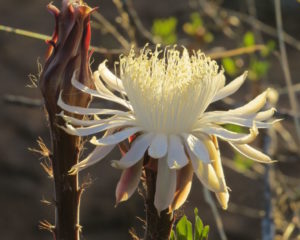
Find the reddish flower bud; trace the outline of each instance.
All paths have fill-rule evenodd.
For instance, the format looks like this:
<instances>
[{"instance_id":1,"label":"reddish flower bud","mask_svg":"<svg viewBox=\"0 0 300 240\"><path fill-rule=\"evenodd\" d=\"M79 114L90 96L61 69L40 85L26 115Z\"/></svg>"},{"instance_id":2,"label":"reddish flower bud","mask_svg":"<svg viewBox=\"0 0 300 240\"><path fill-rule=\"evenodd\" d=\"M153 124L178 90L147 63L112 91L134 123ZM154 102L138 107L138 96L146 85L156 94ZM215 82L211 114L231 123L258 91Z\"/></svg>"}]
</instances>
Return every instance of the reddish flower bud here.
<instances>
[{"instance_id":1,"label":"reddish flower bud","mask_svg":"<svg viewBox=\"0 0 300 240\"><path fill-rule=\"evenodd\" d=\"M70 135L59 127L65 124L63 118L56 116L61 110L57 103L61 92L65 103L82 107L87 107L92 97L73 87L71 80L74 75L76 80L89 87L93 86L92 75L89 65L89 47L91 34L90 27L90 14L94 10L78 0L63 0L61 11L51 4L48 5L48 10L54 15L56 22L55 29L51 40L47 41L49 48L46 57L46 62L40 80L40 88L42 92L49 117L52 145L52 151L51 158L55 188L55 203L56 208L55 215L55 227L53 231L56 239L71 239L78 240L80 228L79 221L79 207L81 191L78 186L78 179L77 175L69 175L68 173L72 166L78 163L81 149L82 149L82 142L80 137Z\"/></svg>"},{"instance_id":2,"label":"reddish flower bud","mask_svg":"<svg viewBox=\"0 0 300 240\"><path fill-rule=\"evenodd\" d=\"M91 72L89 66L89 48L91 32L90 27L90 15L93 9L84 4L80 1L75 1L63 0L61 11L50 3L48 6L48 10L54 15L56 22L55 30L53 34L52 39L47 41L49 48L46 57L47 60L40 81L40 87L44 97L47 110L50 116L50 121L55 117L54 115L60 111L57 106L58 97L61 91L63 91L63 100L71 105L87 106L90 100L90 96L79 91L74 88L71 83L72 76L75 72L78 81L87 86L92 86L92 81Z\"/></svg>"}]
</instances>

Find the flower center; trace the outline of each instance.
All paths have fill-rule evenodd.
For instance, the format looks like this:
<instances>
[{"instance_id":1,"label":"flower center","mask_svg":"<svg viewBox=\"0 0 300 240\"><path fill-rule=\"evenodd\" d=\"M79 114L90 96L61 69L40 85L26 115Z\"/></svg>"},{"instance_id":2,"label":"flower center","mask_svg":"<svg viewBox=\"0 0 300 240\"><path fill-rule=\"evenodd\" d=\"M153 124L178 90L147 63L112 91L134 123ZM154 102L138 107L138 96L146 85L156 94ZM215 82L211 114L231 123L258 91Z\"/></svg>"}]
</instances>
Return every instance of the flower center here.
<instances>
[{"instance_id":1,"label":"flower center","mask_svg":"<svg viewBox=\"0 0 300 240\"><path fill-rule=\"evenodd\" d=\"M190 57L187 50L183 49L182 55L176 48L159 51L157 47L154 51L144 48L138 57L132 49L128 56L124 56L120 58L120 73L126 93L132 105L137 120L142 127L147 131L170 134L175 134L189 131L207 107L216 93L224 83L224 78L218 77L224 73L218 73L218 66L215 61L212 61L199 51Z\"/></svg>"}]
</instances>

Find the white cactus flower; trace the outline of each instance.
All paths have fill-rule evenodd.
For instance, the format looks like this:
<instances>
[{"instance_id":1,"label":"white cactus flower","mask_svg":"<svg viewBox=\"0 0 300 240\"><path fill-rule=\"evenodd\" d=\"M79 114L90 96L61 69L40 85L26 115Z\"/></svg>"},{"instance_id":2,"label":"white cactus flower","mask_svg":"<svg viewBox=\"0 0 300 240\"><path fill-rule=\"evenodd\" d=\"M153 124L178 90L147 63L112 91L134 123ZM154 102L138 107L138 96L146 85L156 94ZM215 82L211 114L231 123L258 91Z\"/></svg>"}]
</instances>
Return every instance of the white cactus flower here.
<instances>
[{"instance_id":1,"label":"white cactus flower","mask_svg":"<svg viewBox=\"0 0 300 240\"><path fill-rule=\"evenodd\" d=\"M75 73L72 81L74 86L84 92L96 97L117 103L128 110L84 108L66 105L60 97L58 104L63 110L72 113L86 115L104 115L109 117L92 120L79 120L64 114L60 114L67 122L65 129L68 133L79 136L93 135L106 131L101 138L92 137L91 143L97 146L89 156L71 169L71 172L76 172L100 161L119 144L133 135L137 136L127 153L119 160L113 160L112 165L117 168L124 169L116 191L117 202L127 200L134 192L138 185L142 171L144 154L148 154L152 159L157 159L157 180L155 198L155 206L159 212L171 206L173 210L178 208L185 202L190 190L194 172L204 186L215 192L222 207L226 209L229 196L223 172L218 145L217 138L227 142L241 154L255 161L267 163L273 162L268 156L248 145L257 136L259 128L269 128L273 122L264 122L273 116L275 109L260 111L264 106L267 100L268 90L264 92L242 107L226 111L205 111L210 104L226 97L236 92L244 82L247 74L245 73L226 85L223 70L219 70L217 63L204 55L201 51L195 52L191 56L185 48L181 53L174 48L160 51L158 46L153 52L146 47L138 55L132 49L128 56L121 56L119 64L119 79L102 62L94 75L96 90L90 89L78 82ZM231 132L224 128L223 124L232 124L249 128L249 134ZM120 93L115 95L110 89Z\"/></svg>"}]
</instances>

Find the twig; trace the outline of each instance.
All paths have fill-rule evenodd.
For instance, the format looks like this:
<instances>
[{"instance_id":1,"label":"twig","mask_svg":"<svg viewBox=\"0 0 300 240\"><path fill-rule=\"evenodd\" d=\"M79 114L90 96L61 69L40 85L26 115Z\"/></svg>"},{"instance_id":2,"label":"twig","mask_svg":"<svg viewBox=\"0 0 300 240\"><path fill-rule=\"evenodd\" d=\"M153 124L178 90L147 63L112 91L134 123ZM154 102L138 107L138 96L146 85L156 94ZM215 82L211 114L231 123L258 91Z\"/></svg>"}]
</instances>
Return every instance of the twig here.
<instances>
[{"instance_id":1,"label":"twig","mask_svg":"<svg viewBox=\"0 0 300 240\"><path fill-rule=\"evenodd\" d=\"M29 31L22 29L10 27L8 26L0 25L0 31L9 32L7 33L12 33L23 36L40 40L47 40L51 39L51 36L43 34L37 33L38 32ZM123 49L109 49L101 47L91 46L90 45L90 50L102 54L119 54L127 52Z\"/></svg>"},{"instance_id":2,"label":"twig","mask_svg":"<svg viewBox=\"0 0 300 240\"><path fill-rule=\"evenodd\" d=\"M214 52L206 54L213 59L218 59L222 58L235 56L252 53L256 51L258 51L262 50L266 48L265 45L253 45L253 46L238 48L230 50L219 52Z\"/></svg>"},{"instance_id":3,"label":"twig","mask_svg":"<svg viewBox=\"0 0 300 240\"><path fill-rule=\"evenodd\" d=\"M113 35L116 39L125 49L129 49L131 45L130 44L117 30L105 17L98 12L94 12L92 15L109 33Z\"/></svg>"},{"instance_id":4,"label":"twig","mask_svg":"<svg viewBox=\"0 0 300 240\"><path fill-rule=\"evenodd\" d=\"M124 7L124 9L127 13L130 19L134 26L138 31L145 39L151 43L155 43L155 41L152 34L145 28L140 19L138 16L138 15L133 6L132 0L122 0Z\"/></svg>"},{"instance_id":5,"label":"twig","mask_svg":"<svg viewBox=\"0 0 300 240\"><path fill-rule=\"evenodd\" d=\"M216 222L217 227L219 235L221 240L227 240L227 237L225 233L222 221L219 213L215 203L211 196L211 195L208 189L204 187L203 189L204 197L206 201L209 205L211 209Z\"/></svg>"},{"instance_id":6,"label":"twig","mask_svg":"<svg viewBox=\"0 0 300 240\"><path fill-rule=\"evenodd\" d=\"M266 24L261 21L246 14L242 13L232 10L226 8L222 8L222 10L224 10L228 12L228 13L237 17L241 20L251 25L255 25L256 29L260 30L265 33L273 37L277 37L277 30L274 28ZM286 43L295 48L298 50L300 50L300 41L285 32L282 32L284 40Z\"/></svg>"},{"instance_id":7,"label":"twig","mask_svg":"<svg viewBox=\"0 0 300 240\"><path fill-rule=\"evenodd\" d=\"M292 111L296 114L299 110L297 101L296 96L293 90L292 85L291 75L290 73L288 61L287 54L284 41L283 28L281 10L281 1L279 0L275 0L275 11L277 27L279 44L280 50L281 59L284 75L288 90L288 94L291 106ZM294 123L295 125L298 138L298 141L300 141L300 126L299 119L295 117L294 118Z\"/></svg>"},{"instance_id":8,"label":"twig","mask_svg":"<svg viewBox=\"0 0 300 240\"><path fill-rule=\"evenodd\" d=\"M3 101L6 103L23 106L25 107L34 108L43 106L43 101L40 99L34 99L22 96L18 96L12 95L7 94L2 97Z\"/></svg>"}]
</instances>

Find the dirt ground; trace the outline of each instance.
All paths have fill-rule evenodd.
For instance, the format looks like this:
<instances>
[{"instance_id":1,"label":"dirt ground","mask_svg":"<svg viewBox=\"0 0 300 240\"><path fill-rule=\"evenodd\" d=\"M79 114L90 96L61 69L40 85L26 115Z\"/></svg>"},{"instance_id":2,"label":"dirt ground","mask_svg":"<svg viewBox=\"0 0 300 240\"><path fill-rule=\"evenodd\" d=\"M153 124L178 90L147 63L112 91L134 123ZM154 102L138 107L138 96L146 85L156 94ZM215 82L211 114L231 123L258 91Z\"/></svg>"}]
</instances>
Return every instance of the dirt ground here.
<instances>
[{"instance_id":1,"label":"dirt ground","mask_svg":"<svg viewBox=\"0 0 300 240\"><path fill-rule=\"evenodd\" d=\"M44 220L54 222L53 216L54 210L52 206L47 206L41 202L42 199L53 200L53 189L52 182L45 174L40 166L39 156L30 152L28 148L37 147L36 140L40 135L49 145L49 135L43 107L31 108L9 104L4 101L0 101L0 229L1 239L6 240L21 239L25 240L40 239L52 239L51 234L38 228L39 221ZM114 194L120 171L110 167L109 161L113 156L118 157L119 153L115 152L106 159L81 174L83 179L89 172L94 182L83 194L81 211L82 239L130 239L127 229L134 227L140 235L143 231L138 217L144 218L143 200L137 193L128 201L114 208ZM4 98L8 94L40 99L41 95L38 89L26 87L30 82L27 76L31 73L37 73L37 58L42 61L47 47L43 41L23 37L8 33L0 32L0 97ZM51 35L54 24L52 17L46 10L47 0L12 0L8 1L0 0L0 24L25 29ZM225 168L228 184L232 190L231 195L231 201L236 204L240 204L259 210L263 210L263 179L253 180L239 174L229 168ZM261 220L258 216L246 217L239 213L234 213L219 209L229 240L247 240L260 239ZM135 7L146 27L150 27L154 18L161 17L176 16L180 18L184 11L189 11L185 1L174 0L158 1L134 0ZM187 203L184 208L185 212L193 219L193 208L197 206L202 220L211 227L210 239L219 239L216 229L216 225L210 209L203 199L202 187L198 180L194 179L192 190ZM291 6L287 3L283 9L286 30L300 40L299 24L295 24L300 17L300 4L295 8L291 0ZM275 87L280 88L285 86L283 75L278 59L274 58L268 78ZM293 82L300 83L299 59L300 53L289 47L288 51ZM112 21L117 13L110 0L101 1L86 1L92 6L99 6L99 11ZM258 14L261 19L271 25L275 26L272 1L265 1L271 3L269 8L262 6ZM95 33L93 37L93 44L97 44L107 47L117 47L116 43ZM299 163L293 163L283 168L296 177L299 172ZM283 96L280 100L280 107L288 109L289 105L287 96ZM292 121L285 123L289 129L293 130ZM230 41L218 39L218 43L223 42L230 46ZM226 145L221 148L231 157L232 153L228 152ZM237 7L238 3L230 3L232 8ZM99 62L102 58L95 54L95 58ZM59 5L60 0L53 3ZM242 89L247 92L247 86Z\"/></svg>"}]
</instances>

